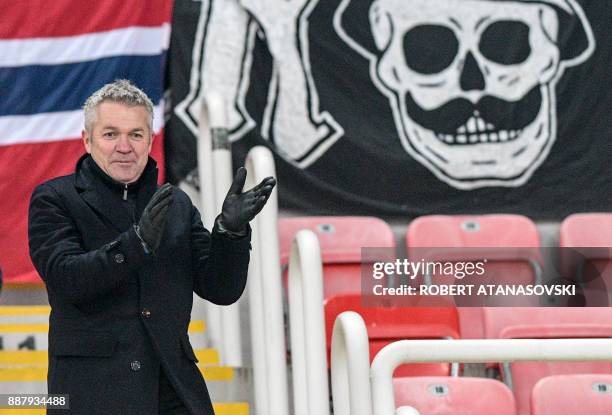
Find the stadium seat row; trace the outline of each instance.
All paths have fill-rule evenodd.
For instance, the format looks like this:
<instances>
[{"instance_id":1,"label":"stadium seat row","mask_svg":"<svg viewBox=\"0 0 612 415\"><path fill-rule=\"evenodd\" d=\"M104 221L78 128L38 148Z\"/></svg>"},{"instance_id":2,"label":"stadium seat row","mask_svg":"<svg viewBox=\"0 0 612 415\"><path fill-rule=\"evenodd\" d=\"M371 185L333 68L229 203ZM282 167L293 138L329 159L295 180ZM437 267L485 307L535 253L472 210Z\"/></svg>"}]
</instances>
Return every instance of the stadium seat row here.
<instances>
[{"instance_id":1,"label":"stadium seat row","mask_svg":"<svg viewBox=\"0 0 612 415\"><path fill-rule=\"evenodd\" d=\"M488 415L494 413L498 415L515 415L523 413L534 415L609 415L612 411L612 375L562 375L545 377L538 382L530 393L531 410L526 412L520 410L510 389L502 383L496 380L477 378L424 377L416 378L395 378L394 383L396 406L410 406L418 410L420 415Z\"/></svg>"},{"instance_id":2,"label":"stadium seat row","mask_svg":"<svg viewBox=\"0 0 612 415\"><path fill-rule=\"evenodd\" d=\"M297 230L310 229L316 233L320 242L324 282L324 304L328 352L334 320L342 311L357 311L364 319L370 341L370 359L388 343L402 339L514 338L595 337L612 337L612 308L550 308L516 307L511 309L502 307L406 307L399 304L364 304L363 290L364 272L372 273L370 255L394 257L397 251L392 229L381 219L367 217L305 217L279 220L279 230L282 264L286 266L293 238ZM488 257L494 259L486 271L499 283L506 276L511 276L507 282L525 284L540 282L542 261L539 255L540 239L536 226L529 219L518 215L484 215L480 216L427 216L416 219L409 225L406 235L407 258L447 259L451 261ZM531 392L539 381L552 375L573 374L612 374L612 366L608 363L534 363L502 365L502 379L513 388L510 394L519 415L530 415ZM561 227L560 241L563 247L612 247L612 235L602 236L604 230L612 231L612 214L579 214L570 216ZM504 384L489 379L450 378L451 368L449 364L401 365L394 374L398 383L427 382L421 377L438 377L460 389L465 382L481 382L501 392ZM612 261L609 250L589 250L603 256L592 258L584 254L564 263L574 276L586 268L583 263L598 261L598 269L607 269ZM385 248L379 252L363 251L364 247ZM421 414L458 413L440 411L437 404L438 411ZM431 281L440 284L435 275L430 275ZM424 251L423 247L440 249ZM468 248L462 251L455 248Z\"/></svg>"},{"instance_id":3,"label":"stadium seat row","mask_svg":"<svg viewBox=\"0 0 612 415\"><path fill-rule=\"evenodd\" d=\"M418 260L427 255L428 259L447 259L451 260L490 257L494 263L487 267L487 275L495 277L497 268L512 276L512 280L515 284L537 282L541 277L542 258L538 250L541 246L539 233L535 225L529 218L519 215L493 214L476 216L447 216L435 215L419 217L410 223L405 236L407 258ZM299 229L309 229L316 233L320 243L323 263L326 267L325 297L335 294L359 290L361 286L355 283L355 276L360 276L359 263L370 253L364 247L387 248L391 255L395 255L396 245L393 232L387 223L378 218L366 217L329 217L287 218L279 220L279 234L282 265L287 264L293 236ZM585 268L598 270L605 275L612 274L610 259L612 248L612 213L585 213L568 216L563 222L560 229L560 247L565 248L560 258L561 270L565 277L585 279Z\"/></svg>"}]
</instances>

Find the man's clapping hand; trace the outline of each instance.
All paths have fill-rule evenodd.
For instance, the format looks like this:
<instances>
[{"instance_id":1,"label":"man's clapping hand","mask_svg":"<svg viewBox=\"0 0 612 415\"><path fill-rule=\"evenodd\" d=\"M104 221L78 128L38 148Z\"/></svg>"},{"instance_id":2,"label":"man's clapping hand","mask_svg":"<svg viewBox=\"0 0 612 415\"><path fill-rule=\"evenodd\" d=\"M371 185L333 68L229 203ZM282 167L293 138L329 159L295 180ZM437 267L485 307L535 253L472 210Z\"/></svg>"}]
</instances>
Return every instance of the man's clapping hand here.
<instances>
[{"instance_id":1,"label":"man's clapping hand","mask_svg":"<svg viewBox=\"0 0 612 415\"><path fill-rule=\"evenodd\" d=\"M246 180L247 172L244 167L240 167L236 173L232 184L223 203L220 221L223 228L231 232L241 232L245 230L247 224L262 210L270 195L277 181L272 177L268 177L264 179L257 185L246 192L242 192Z\"/></svg>"},{"instance_id":2,"label":"man's clapping hand","mask_svg":"<svg viewBox=\"0 0 612 415\"><path fill-rule=\"evenodd\" d=\"M141 240L145 245L145 249L153 253L157 251L161 242L161 238L167 221L167 213L173 200L173 187L168 182L157 190L145 208L136 229L137 234Z\"/></svg>"}]
</instances>

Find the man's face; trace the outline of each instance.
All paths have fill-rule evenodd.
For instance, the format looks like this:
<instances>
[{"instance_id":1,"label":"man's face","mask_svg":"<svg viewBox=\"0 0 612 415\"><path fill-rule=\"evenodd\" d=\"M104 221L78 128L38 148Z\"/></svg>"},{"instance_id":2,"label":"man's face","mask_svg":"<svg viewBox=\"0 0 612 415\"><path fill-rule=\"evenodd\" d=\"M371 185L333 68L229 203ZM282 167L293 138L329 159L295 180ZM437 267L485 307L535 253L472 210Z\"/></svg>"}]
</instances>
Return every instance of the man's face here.
<instances>
[{"instance_id":1,"label":"man's face","mask_svg":"<svg viewBox=\"0 0 612 415\"><path fill-rule=\"evenodd\" d=\"M128 106L121 103L111 102L102 102L97 108L97 115L94 121L90 132L83 130L82 136L86 150L92 157L98 166L111 177L115 180L122 183L130 183L136 181L142 173L147 163L152 146L152 133L149 127L147 109L142 106Z\"/></svg>"}]
</instances>

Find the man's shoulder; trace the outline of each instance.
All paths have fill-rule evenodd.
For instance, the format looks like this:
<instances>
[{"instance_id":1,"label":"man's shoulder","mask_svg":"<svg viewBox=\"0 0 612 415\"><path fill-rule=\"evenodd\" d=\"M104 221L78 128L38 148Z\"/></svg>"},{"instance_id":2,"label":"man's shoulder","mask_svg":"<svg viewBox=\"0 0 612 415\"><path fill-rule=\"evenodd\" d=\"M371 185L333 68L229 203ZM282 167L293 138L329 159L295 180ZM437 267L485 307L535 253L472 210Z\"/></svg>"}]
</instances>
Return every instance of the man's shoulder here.
<instances>
[{"instance_id":1,"label":"man's shoulder","mask_svg":"<svg viewBox=\"0 0 612 415\"><path fill-rule=\"evenodd\" d=\"M67 201L74 199L75 186L74 185L73 174L53 178L42 183L35 187L30 197L30 214L41 209L47 210L57 208L65 208Z\"/></svg>"},{"instance_id":2,"label":"man's shoulder","mask_svg":"<svg viewBox=\"0 0 612 415\"><path fill-rule=\"evenodd\" d=\"M61 193L69 189L74 187L74 173L66 175L60 176L53 178L41 183L35 188L34 193L44 191L53 191Z\"/></svg>"},{"instance_id":3,"label":"man's shoulder","mask_svg":"<svg viewBox=\"0 0 612 415\"><path fill-rule=\"evenodd\" d=\"M174 184L173 189L174 198L177 198L182 201L187 201L191 202L191 199L189 195L182 189L178 186Z\"/></svg>"},{"instance_id":4,"label":"man's shoulder","mask_svg":"<svg viewBox=\"0 0 612 415\"><path fill-rule=\"evenodd\" d=\"M195 207L193 202L190 196L182 189L178 186L173 186L174 188L173 193L174 203L189 211L191 211Z\"/></svg>"}]
</instances>

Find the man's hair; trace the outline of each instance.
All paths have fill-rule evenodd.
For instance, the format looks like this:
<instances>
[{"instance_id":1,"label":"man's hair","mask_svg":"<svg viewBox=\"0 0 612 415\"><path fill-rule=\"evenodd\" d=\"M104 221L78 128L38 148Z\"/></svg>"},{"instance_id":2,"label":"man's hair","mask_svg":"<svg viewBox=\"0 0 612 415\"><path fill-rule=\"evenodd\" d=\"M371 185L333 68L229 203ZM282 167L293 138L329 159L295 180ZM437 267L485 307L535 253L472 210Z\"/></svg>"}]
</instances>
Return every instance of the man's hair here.
<instances>
[{"instance_id":1,"label":"man's hair","mask_svg":"<svg viewBox=\"0 0 612 415\"><path fill-rule=\"evenodd\" d=\"M134 85L129 80L119 79L105 85L93 93L86 101L83 107L84 113L84 125L86 130L91 134L96 115L97 107L102 103L107 101L119 103L129 106L142 106L147 110L149 121L149 127L152 134L153 132L153 104L149 97L140 89Z\"/></svg>"}]
</instances>

